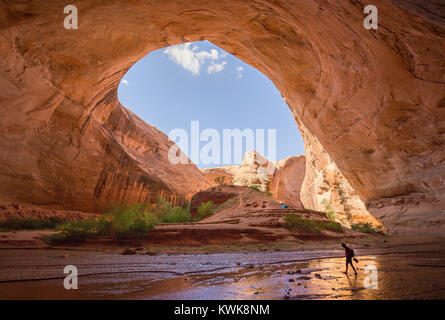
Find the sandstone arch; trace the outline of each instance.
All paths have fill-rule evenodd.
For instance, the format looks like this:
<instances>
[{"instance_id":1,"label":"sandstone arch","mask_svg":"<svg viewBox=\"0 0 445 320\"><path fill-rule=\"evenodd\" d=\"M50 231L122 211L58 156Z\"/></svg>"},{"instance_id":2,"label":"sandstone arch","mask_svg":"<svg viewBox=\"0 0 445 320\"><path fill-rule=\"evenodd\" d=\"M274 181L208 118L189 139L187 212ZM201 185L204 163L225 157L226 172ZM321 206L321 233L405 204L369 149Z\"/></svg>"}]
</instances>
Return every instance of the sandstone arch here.
<instances>
[{"instance_id":1,"label":"sandstone arch","mask_svg":"<svg viewBox=\"0 0 445 320\"><path fill-rule=\"evenodd\" d=\"M0 5L0 109L2 113L0 120L0 200L60 205L70 209L97 210L99 204L110 199L149 199L162 193L181 201L207 184L195 166L173 167L166 163L166 151L169 143L161 133L141 121L118 102L116 91L119 81L131 66L150 51L182 42L206 39L249 63L271 79L286 99L303 134L307 152L307 173L318 177L332 161L360 197L383 223L397 231L442 233L444 222L445 137L444 14L439 1L424 1L376 0L372 3L379 9L379 30L370 32L362 27L364 2L324 0L316 1L154 1L132 0L78 1L79 30L64 30L63 23L65 1L22 1L3 1Z\"/></svg>"}]
</instances>

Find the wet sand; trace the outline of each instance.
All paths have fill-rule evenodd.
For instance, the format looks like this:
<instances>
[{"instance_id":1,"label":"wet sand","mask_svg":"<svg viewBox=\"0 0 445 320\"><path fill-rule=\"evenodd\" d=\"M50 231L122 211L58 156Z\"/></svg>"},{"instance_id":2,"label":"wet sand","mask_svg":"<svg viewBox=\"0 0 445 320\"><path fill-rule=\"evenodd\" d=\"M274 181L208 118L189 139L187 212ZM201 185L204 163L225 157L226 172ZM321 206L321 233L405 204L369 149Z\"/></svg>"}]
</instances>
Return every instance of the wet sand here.
<instances>
[{"instance_id":1,"label":"wet sand","mask_svg":"<svg viewBox=\"0 0 445 320\"><path fill-rule=\"evenodd\" d=\"M345 261L342 249L227 253L203 254L161 254L155 255L139 254L127 256L121 254L78 250L34 249L0 249L0 299L445 299L445 239L437 239L433 242L404 245L395 245L372 249L365 247L356 249L359 276L355 277L350 269L349 276L343 275ZM75 265L79 272L79 290L65 290L63 286L63 268L67 265ZM364 271L365 266L375 266L377 273L376 288L366 288L365 280L368 275Z\"/></svg>"}]
</instances>

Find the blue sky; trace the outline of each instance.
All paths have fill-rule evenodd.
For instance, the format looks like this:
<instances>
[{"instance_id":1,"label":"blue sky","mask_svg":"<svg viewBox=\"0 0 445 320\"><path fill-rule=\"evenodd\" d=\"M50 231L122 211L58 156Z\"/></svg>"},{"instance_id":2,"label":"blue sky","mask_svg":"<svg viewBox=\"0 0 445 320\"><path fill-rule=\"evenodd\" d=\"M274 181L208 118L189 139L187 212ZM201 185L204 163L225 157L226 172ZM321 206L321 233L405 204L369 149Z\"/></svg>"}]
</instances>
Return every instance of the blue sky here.
<instances>
[{"instance_id":1,"label":"blue sky","mask_svg":"<svg viewBox=\"0 0 445 320\"><path fill-rule=\"evenodd\" d=\"M222 142L223 129L264 129L267 137L267 129L276 129L276 161L291 155L304 154L304 149L302 139L288 107L273 83L261 73L208 41L201 41L174 46L154 51L136 63L125 75L119 86L118 93L121 103L147 122L168 135L172 129L181 128L190 133L191 121L198 120L201 131L207 128L214 128L220 133ZM215 167L223 164L208 164L196 163L200 167ZM265 151L267 157L267 139ZM190 150L183 150L189 155ZM202 141L201 147L207 143Z\"/></svg>"}]
</instances>

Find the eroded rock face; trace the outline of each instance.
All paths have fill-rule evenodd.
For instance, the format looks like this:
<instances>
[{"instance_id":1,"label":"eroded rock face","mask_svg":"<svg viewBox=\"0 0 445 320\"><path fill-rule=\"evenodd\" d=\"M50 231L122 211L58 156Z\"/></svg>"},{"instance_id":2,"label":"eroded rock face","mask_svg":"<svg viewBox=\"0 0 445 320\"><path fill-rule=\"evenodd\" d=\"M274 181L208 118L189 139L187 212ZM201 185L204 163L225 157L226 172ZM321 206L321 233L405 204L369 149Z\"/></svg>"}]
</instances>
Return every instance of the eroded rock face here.
<instances>
[{"instance_id":1,"label":"eroded rock face","mask_svg":"<svg viewBox=\"0 0 445 320\"><path fill-rule=\"evenodd\" d=\"M239 186L247 186L256 187L263 192L267 192L269 189L270 180L276 169L275 164L267 159L259 153L255 151L247 151L244 156L242 164L236 167L232 165L232 169L233 177L232 184Z\"/></svg>"},{"instance_id":2,"label":"eroded rock face","mask_svg":"<svg viewBox=\"0 0 445 320\"><path fill-rule=\"evenodd\" d=\"M242 163L239 165L232 165L206 169L201 169L207 181L213 185L226 184L231 184L237 186L255 187L259 190L263 192L269 191L269 185L273 175L275 173L276 167L275 163L266 159L266 158L256 151L247 151L244 155ZM224 180L220 181L222 177ZM218 177L220 180L216 180Z\"/></svg>"},{"instance_id":3,"label":"eroded rock face","mask_svg":"<svg viewBox=\"0 0 445 320\"><path fill-rule=\"evenodd\" d=\"M234 172L235 172L238 166L234 165L235 166L227 166L212 168L204 168L200 169L203 173L206 180L210 185L215 186L219 185L220 184L228 184L228 185L232 184Z\"/></svg>"},{"instance_id":4,"label":"eroded rock face","mask_svg":"<svg viewBox=\"0 0 445 320\"><path fill-rule=\"evenodd\" d=\"M190 213L192 218L196 218L198 215L198 209L199 205L203 203L212 202L214 210L220 205L231 199L236 197L238 194L236 188L219 188L213 187L213 188L201 191L197 193L192 197L190 205Z\"/></svg>"},{"instance_id":5,"label":"eroded rock face","mask_svg":"<svg viewBox=\"0 0 445 320\"><path fill-rule=\"evenodd\" d=\"M221 178L224 177L223 184L229 184L238 186L257 187L260 191L270 194L272 199L282 201L294 208L300 209L304 208L299 198L305 174L305 155L296 156L292 156L276 162L268 160L259 153L254 151L247 151L243 158L242 165L236 165L226 166L208 169L201 169L207 181L214 186L221 184Z\"/></svg>"},{"instance_id":6,"label":"eroded rock face","mask_svg":"<svg viewBox=\"0 0 445 320\"><path fill-rule=\"evenodd\" d=\"M302 208L304 207L301 201L300 196L302 186L305 175L305 155L300 155L298 156L292 156L276 162L276 169L272 177L269 190L272 194L272 198L283 202L290 205L295 208Z\"/></svg>"},{"instance_id":7,"label":"eroded rock face","mask_svg":"<svg viewBox=\"0 0 445 320\"><path fill-rule=\"evenodd\" d=\"M378 226L382 223L374 217L368 210L365 204L349 183L329 156L317 140L303 129L301 132L305 138L306 164L306 174L301 189L301 201L306 208L322 211L330 211L335 213L335 220L345 226L350 227L352 223L371 223Z\"/></svg>"},{"instance_id":8,"label":"eroded rock face","mask_svg":"<svg viewBox=\"0 0 445 320\"><path fill-rule=\"evenodd\" d=\"M366 30L363 26L363 4L357 1L212 1L137 1L133 0L83 1L78 3L79 30L64 30L63 25L65 1L2 1L0 13L0 149L0 200L45 204L58 203L66 208L91 210L102 201L130 197L137 199L165 193L185 198L191 190L188 174L205 184L195 166L180 169L165 164L165 140L148 128L143 126L118 103L116 88L127 70L150 51L178 43L207 39L253 66L270 78L281 92L305 136L306 149L314 137L319 144L307 160L307 172L314 158L313 170L320 173L328 166L316 152L326 152L363 203L381 202L382 208L367 207L390 230L398 220L397 232L411 232L413 225L427 225L434 219L435 226L424 229L430 233L443 233L445 226L445 70L443 53L445 28L441 1L418 0L414 1L378 0L372 1L379 11L379 30ZM434 204L434 213L421 201L414 201L422 194ZM389 205L387 199L404 197L404 207Z\"/></svg>"}]
</instances>

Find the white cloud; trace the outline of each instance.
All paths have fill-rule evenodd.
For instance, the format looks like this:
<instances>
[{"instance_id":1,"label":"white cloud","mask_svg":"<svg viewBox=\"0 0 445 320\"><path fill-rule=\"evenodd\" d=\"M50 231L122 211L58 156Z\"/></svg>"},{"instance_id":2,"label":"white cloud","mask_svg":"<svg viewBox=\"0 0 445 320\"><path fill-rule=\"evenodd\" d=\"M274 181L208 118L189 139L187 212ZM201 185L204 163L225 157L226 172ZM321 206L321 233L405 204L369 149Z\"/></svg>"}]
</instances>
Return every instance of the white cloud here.
<instances>
[{"instance_id":1,"label":"white cloud","mask_svg":"<svg viewBox=\"0 0 445 320\"><path fill-rule=\"evenodd\" d=\"M243 73L244 69L242 66L238 66L236 69L237 73L237 77L235 78L242 78L243 74L242 76L242 71Z\"/></svg>"},{"instance_id":2,"label":"white cloud","mask_svg":"<svg viewBox=\"0 0 445 320\"><path fill-rule=\"evenodd\" d=\"M190 43L186 43L184 44L175 46L167 48L164 53L168 55L170 59L180 65L185 69L191 72L195 75L199 74L200 68L200 62L195 56L195 51L190 49Z\"/></svg>"},{"instance_id":3,"label":"white cloud","mask_svg":"<svg viewBox=\"0 0 445 320\"><path fill-rule=\"evenodd\" d=\"M120 82L126 86L129 86L129 84L128 80L124 79Z\"/></svg>"},{"instance_id":4,"label":"white cloud","mask_svg":"<svg viewBox=\"0 0 445 320\"><path fill-rule=\"evenodd\" d=\"M199 47L194 45L191 49L191 43L186 43L167 48L164 53L168 55L171 60L180 65L186 70L190 71L194 75L198 75L200 72L201 65L205 63L207 59L208 60L215 61L220 58L219 53L216 49L211 49L208 51L203 50L199 51Z\"/></svg>"},{"instance_id":5,"label":"white cloud","mask_svg":"<svg viewBox=\"0 0 445 320\"><path fill-rule=\"evenodd\" d=\"M210 66L208 66L207 71L208 74L214 73L222 71L227 63L228 62L224 61L220 63L216 63L212 62Z\"/></svg>"},{"instance_id":6,"label":"white cloud","mask_svg":"<svg viewBox=\"0 0 445 320\"><path fill-rule=\"evenodd\" d=\"M216 49L212 49L209 51L200 51L196 52L196 56L200 61L204 62L206 60L204 59L218 60L219 58L219 54L217 50Z\"/></svg>"}]
</instances>

